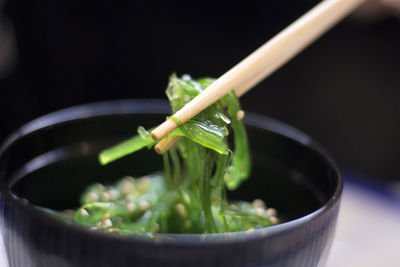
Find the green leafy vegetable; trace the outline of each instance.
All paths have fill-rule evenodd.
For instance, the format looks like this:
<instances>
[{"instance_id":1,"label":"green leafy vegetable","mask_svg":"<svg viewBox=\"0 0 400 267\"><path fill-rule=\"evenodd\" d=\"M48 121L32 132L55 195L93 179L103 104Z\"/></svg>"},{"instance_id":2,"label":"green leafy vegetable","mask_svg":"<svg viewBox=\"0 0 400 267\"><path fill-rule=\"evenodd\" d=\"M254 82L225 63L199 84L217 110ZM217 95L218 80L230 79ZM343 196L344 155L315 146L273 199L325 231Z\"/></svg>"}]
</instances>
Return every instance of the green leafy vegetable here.
<instances>
[{"instance_id":1,"label":"green leafy vegetable","mask_svg":"<svg viewBox=\"0 0 400 267\"><path fill-rule=\"evenodd\" d=\"M111 186L95 184L88 187L82 197L82 207L76 211L74 220L93 229L130 234L140 234L156 232L173 233L215 233L246 230L267 226L278 222L275 210L267 208L262 200L256 200L252 203L245 202L229 203L226 197L225 187L233 191L249 176L251 163L246 133L242 118L242 113L239 102L234 92L231 92L184 124L178 121L179 127L166 137L179 136L185 137L163 155L164 169L163 177L156 175L136 179L125 178ZM214 80L210 78L194 80L188 74L180 78L172 74L166 91L173 113L177 111L208 87ZM150 148L155 144L148 131L139 126L137 135L115 146L100 152L99 162L104 165L146 147ZM233 147L228 146L233 142Z\"/></svg>"}]
</instances>

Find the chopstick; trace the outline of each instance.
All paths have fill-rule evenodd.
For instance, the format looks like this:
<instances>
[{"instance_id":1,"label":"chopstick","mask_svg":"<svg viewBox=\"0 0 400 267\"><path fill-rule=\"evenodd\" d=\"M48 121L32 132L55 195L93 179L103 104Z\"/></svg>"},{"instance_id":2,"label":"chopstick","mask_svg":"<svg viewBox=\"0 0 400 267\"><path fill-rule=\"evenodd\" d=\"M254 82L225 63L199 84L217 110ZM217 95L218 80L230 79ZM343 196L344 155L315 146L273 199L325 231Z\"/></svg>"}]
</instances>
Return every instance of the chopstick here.
<instances>
[{"instance_id":1,"label":"chopstick","mask_svg":"<svg viewBox=\"0 0 400 267\"><path fill-rule=\"evenodd\" d=\"M167 151L174 145L183 138L180 136L173 136L171 137L166 137L161 140L154 148L157 153L161 155L165 153Z\"/></svg>"},{"instance_id":2,"label":"chopstick","mask_svg":"<svg viewBox=\"0 0 400 267\"><path fill-rule=\"evenodd\" d=\"M232 90L239 96L244 94L253 87L291 59L304 49L356 8L366 0L324 0L318 4L270 40L264 44L220 77L207 88L173 115L174 120L168 119L152 131L151 135L154 140L159 141L179 126L174 121L178 121L183 124Z\"/></svg>"},{"instance_id":3,"label":"chopstick","mask_svg":"<svg viewBox=\"0 0 400 267\"><path fill-rule=\"evenodd\" d=\"M155 145L154 150L160 155L164 154L166 152L174 145L183 138L180 136L174 136L172 137L165 137L159 142ZM257 81L257 79L249 79L238 85L234 90L237 96L241 96L245 90L250 88L255 85L255 81ZM258 74L256 78L260 77L259 80L262 80L260 76L263 76L259 74Z\"/></svg>"}]
</instances>

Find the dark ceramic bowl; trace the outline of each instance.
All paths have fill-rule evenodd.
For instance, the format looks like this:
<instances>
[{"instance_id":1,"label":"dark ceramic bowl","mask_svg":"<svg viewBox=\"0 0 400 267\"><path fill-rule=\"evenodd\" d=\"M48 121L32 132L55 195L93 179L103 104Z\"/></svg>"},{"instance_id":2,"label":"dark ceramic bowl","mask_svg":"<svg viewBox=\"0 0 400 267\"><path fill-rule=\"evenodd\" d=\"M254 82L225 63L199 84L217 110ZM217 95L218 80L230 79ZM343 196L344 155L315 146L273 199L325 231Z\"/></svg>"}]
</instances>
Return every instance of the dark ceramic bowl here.
<instances>
[{"instance_id":1,"label":"dark ceramic bowl","mask_svg":"<svg viewBox=\"0 0 400 267\"><path fill-rule=\"evenodd\" d=\"M278 225L256 230L251 233L242 232L205 235L161 234L152 239L133 237L117 237L101 233L91 232L81 227L58 220L34 207L40 206L58 210L77 207L79 195L86 186L94 182L109 183L127 174L135 176L143 175L162 169L160 157L150 150L139 152L103 167L97 163L97 152L134 134L138 125L150 127L163 121L168 110L166 102L154 100L125 100L84 105L62 110L39 118L24 126L10 136L0 148L0 185L1 203L0 224L10 265L19 267L110 266L241 266L315 266L324 262L333 238L342 189L342 179L335 164L327 153L307 135L278 121L254 114L246 114L246 120L253 160L253 176L237 190L230 194L231 199L251 200L261 198L271 207L275 207L286 222Z\"/></svg>"}]
</instances>

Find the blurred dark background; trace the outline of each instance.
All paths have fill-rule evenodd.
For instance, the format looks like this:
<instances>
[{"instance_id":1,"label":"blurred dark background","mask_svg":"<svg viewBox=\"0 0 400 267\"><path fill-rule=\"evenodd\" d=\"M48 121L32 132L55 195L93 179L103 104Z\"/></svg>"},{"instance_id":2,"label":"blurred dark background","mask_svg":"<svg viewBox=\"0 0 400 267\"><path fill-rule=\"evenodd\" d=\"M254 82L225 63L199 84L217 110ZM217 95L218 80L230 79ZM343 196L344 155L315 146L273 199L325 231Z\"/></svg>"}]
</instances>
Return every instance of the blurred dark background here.
<instances>
[{"instance_id":1,"label":"blurred dark background","mask_svg":"<svg viewBox=\"0 0 400 267\"><path fill-rule=\"evenodd\" d=\"M23 124L43 114L70 106L88 102L125 98L162 98L169 75L174 72L180 74L189 73L194 77L209 76L218 77L255 49L320 1L242 1L236 4L232 1L198 2L145 1L11 0L7 2L0 0L0 55L0 60L6 67L0 68L0 140ZM400 22L393 15L367 22L353 17L345 20L314 44L242 98L242 103L245 109L268 115L295 126L313 136L330 150L342 168L358 172L384 180L400 180L397 173L398 159L400 152L400 104L400 77L399 73L400 51Z\"/></svg>"}]
</instances>

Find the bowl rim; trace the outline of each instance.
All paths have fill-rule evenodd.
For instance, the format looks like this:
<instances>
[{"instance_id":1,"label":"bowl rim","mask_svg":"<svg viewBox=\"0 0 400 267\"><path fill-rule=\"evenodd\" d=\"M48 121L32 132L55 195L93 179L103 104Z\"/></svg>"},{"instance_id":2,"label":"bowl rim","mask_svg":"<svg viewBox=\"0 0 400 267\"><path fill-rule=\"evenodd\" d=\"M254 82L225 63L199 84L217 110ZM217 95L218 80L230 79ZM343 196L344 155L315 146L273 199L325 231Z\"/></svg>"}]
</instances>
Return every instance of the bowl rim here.
<instances>
[{"instance_id":1,"label":"bowl rim","mask_svg":"<svg viewBox=\"0 0 400 267\"><path fill-rule=\"evenodd\" d=\"M116 239L126 242L139 242L143 244L158 245L162 244L177 245L197 245L216 244L238 242L243 242L273 235L278 235L288 231L293 230L305 224L316 220L323 215L336 206L340 200L343 189L343 181L341 173L335 161L328 151L319 143L312 138L307 134L285 123L266 116L246 111L246 125L252 126L273 132L288 138L296 142L308 147L323 156L337 174L338 179L337 186L333 195L318 209L311 213L297 219L275 225L257 229L250 231L243 231L226 233L206 234L159 234L140 236L127 236L123 238L119 238L112 235L99 232L88 231L86 228L78 225L65 223L32 206L21 198L17 197L13 194L8 186L2 183L0 190L4 191L4 195L9 201L13 201L17 206L36 218L45 220L49 223L55 224L58 227L65 227L72 231L77 231L79 234L88 235L98 238L107 239ZM52 126L70 121L110 115L125 114L157 114L170 112L169 106L167 101L162 99L122 99L120 100L112 100L82 104L55 111L39 117L25 124L9 135L0 146L0 163L3 154L10 146L20 138L27 136L35 132Z\"/></svg>"}]
</instances>

